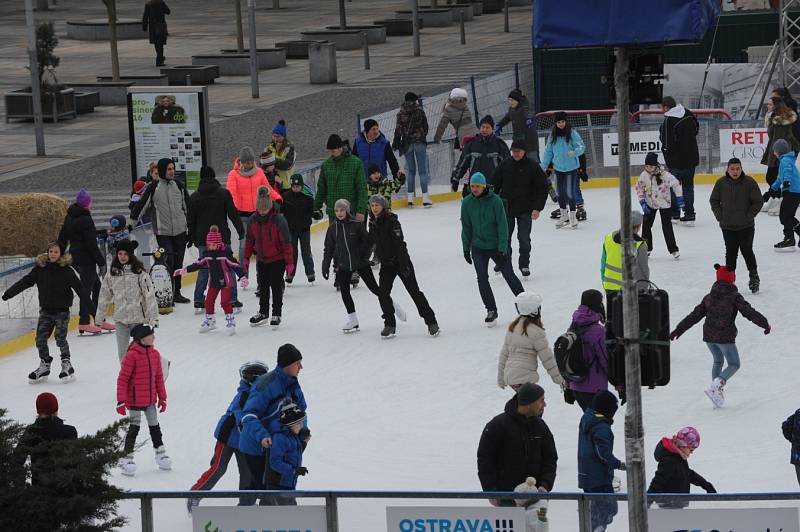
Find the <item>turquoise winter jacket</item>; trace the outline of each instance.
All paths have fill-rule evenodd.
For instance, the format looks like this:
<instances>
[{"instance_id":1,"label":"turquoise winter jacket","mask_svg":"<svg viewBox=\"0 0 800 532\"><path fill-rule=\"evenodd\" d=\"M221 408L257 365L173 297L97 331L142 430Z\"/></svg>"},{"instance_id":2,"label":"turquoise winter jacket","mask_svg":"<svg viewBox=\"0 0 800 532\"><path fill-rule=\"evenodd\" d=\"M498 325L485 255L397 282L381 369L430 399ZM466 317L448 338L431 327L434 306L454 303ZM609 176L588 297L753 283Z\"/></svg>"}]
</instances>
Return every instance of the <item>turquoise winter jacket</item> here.
<instances>
[{"instance_id":1,"label":"turquoise winter jacket","mask_svg":"<svg viewBox=\"0 0 800 532\"><path fill-rule=\"evenodd\" d=\"M572 129L569 143L563 136L557 137L555 142L553 142L552 135L548 135L544 155L541 165L545 171L552 161L554 169L559 172L570 172L580 168L579 156L585 153L585 144L577 131ZM569 152L573 152L570 156Z\"/></svg>"},{"instance_id":2,"label":"turquoise winter jacket","mask_svg":"<svg viewBox=\"0 0 800 532\"><path fill-rule=\"evenodd\" d=\"M487 187L481 195L477 197L471 194L464 198L461 208L462 236L463 252L468 252L472 246L486 250L497 250L502 253L507 253L508 227L503 202L491 189L491 187Z\"/></svg>"},{"instance_id":3,"label":"turquoise winter jacket","mask_svg":"<svg viewBox=\"0 0 800 532\"><path fill-rule=\"evenodd\" d=\"M785 190L794 193L800 193L800 174L797 169L796 164L796 153L791 151L780 156L779 161L779 172L776 181L772 184L771 189L775 191ZM788 189L783 189L785 183L789 183Z\"/></svg>"}]
</instances>

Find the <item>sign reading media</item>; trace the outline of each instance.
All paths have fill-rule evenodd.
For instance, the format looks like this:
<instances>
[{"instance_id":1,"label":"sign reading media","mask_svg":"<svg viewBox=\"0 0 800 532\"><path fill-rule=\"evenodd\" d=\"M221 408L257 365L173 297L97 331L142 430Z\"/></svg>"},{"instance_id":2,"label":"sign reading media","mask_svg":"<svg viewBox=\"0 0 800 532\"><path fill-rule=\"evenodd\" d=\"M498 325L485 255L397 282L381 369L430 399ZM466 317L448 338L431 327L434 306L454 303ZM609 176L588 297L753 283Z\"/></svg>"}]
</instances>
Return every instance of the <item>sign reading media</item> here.
<instances>
[{"instance_id":1,"label":"sign reading media","mask_svg":"<svg viewBox=\"0 0 800 532\"><path fill-rule=\"evenodd\" d=\"M648 513L649 528L650 532L669 532L682 531L705 532L717 531L734 532L800 532L797 508L755 508L739 509L722 508L718 509L651 509Z\"/></svg>"},{"instance_id":2,"label":"sign reading media","mask_svg":"<svg viewBox=\"0 0 800 532\"><path fill-rule=\"evenodd\" d=\"M192 512L193 532L327 532L325 506L280 506L214 507L198 506Z\"/></svg>"},{"instance_id":3,"label":"sign reading media","mask_svg":"<svg viewBox=\"0 0 800 532\"><path fill-rule=\"evenodd\" d=\"M644 165L645 157L648 152L656 152L659 156L659 162L664 163L663 157L661 153L661 144L659 136L659 131L640 131L629 133L629 143L630 165ZM605 167L614 167L619 165L619 146L617 133L603 133L603 163Z\"/></svg>"},{"instance_id":4,"label":"sign reading media","mask_svg":"<svg viewBox=\"0 0 800 532\"><path fill-rule=\"evenodd\" d=\"M526 532L526 514L524 509L519 507L387 507L387 532Z\"/></svg>"}]
</instances>

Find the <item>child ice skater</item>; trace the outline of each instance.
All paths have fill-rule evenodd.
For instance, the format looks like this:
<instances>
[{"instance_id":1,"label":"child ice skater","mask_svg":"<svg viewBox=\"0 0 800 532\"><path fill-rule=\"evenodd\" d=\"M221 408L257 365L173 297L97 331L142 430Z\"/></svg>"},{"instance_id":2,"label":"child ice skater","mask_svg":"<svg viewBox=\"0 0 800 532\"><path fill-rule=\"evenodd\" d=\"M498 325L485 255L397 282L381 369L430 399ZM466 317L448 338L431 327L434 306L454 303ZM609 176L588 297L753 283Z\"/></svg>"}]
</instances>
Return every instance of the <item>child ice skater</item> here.
<instances>
[{"instance_id":1,"label":"child ice skater","mask_svg":"<svg viewBox=\"0 0 800 532\"><path fill-rule=\"evenodd\" d=\"M121 415L128 415L130 423L124 445L125 456L120 463L121 473L127 476L134 476L137 468L134 457L136 439L140 429L142 413L146 416L151 441L155 450L155 461L160 470L171 470L171 459L166 453L161 431L158 421L158 411L165 413L167 396L165 388L160 353L153 347L155 338L152 328L147 325L137 325L131 332L133 340L123 360L117 381L117 404L116 411Z\"/></svg>"},{"instance_id":2,"label":"child ice skater","mask_svg":"<svg viewBox=\"0 0 800 532\"><path fill-rule=\"evenodd\" d=\"M106 251L113 261L114 256L115 258L117 244L121 241L130 239L130 232L127 227L127 221L125 216L121 214L115 214L109 220L109 229L107 230L106 243Z\"/></svg>"},{"instance_id":3,"label":"child ice skater","mask_svg":"<svg viewBox=\"0 0 800 532\"><path fill-rule=\"evenodd\" d=\"M781 138L774 143L773 150L774 154L779 160L778 176L769 189L774 192L780 192L782 197L779 214L780 221L783 226L784 239L773 246L777 250L793 250L795 243L795 232L800 237L800 222L796 219L796 214L800 200L800 174L796 167L796 153L792 151L788 142Z\"/></svg>"},{"instance_id":4,"label":"child ice skater","mask_svg":"<svg viewBox=\"0 0 800 532\"><path fill-rule=\"evenodd\" d=\"M176 270L174 274L177 277L206 267L209 271L208 286L205 302L206 315L200 327L200 334L216 329L216 324L214 314L217 295L221 295L221 305L225 314L226 324L226 332L230 335L235 334L235 322L231 300L231 290L237 281L233 271L243 276L245 271L233 257L231 249L224 244L218 225L211 225L207 234L205 257L183 268Z\"/></svg>"},{"instance_id":5,"label":"child ice skater","mask_svg":"<svg viewBox=\"0 0 800 532\"><path fill-rule=\"evenodd\" d=\"M313 211L313 196L304 190L303 175L295 174L290 177L290 189L283 193L284 203L281 211L287 222L291 237L294 270L296 274L298 259L298 243L303 262L305 272L309 284L313 284L315 280L314 262L311 247L311 235L310 230L312 223L312 218L321 219L321 213ZM287 274L285 280L286 284L291 284L294 277Z\"/></svg>"},{"instance_id":6,"label":"child ice skater","mask_svg":"<svg viewBox=\"0 0 800 532\"><path fill-rule=\"evenodd\" d=\"M658 163L658 155L650 151L646 156L644 169L637 181L635 189L644 214L643 235L648 247L648 253L652 252L653 246L652 228L657 215L661 218L662 230L669 253L677 260L680 256L671 222L672 210L671 191L675 194L679 208L683 209L684 201L682 189L678 180Z\"/></svg>"},{"instance_id":7,"label":"child ice skater","mask_svg":"<svg viewBox=\"0 0 800 532\"><path fill-rule=\"evenodd\" d=\"M67 336L74 291L91 314L95 313L90 296L71 267L72 259L70 254L62 254L61 244L52 241L48 246L47 253L38 255L32 270L6 290L2 296L3 301L9 300L28 288L36 286L38 290L38 296L40 309L36 332L36 345L40 359L40 366L28 375L29 381L33 383L46 381L49 375L52 358L49 354L48 339L55 330L56 345L60 348L62 369L58 376L63 382L74 378L74 367L72 366Z\"/></svg>"},{"instance_id":8,"label":"child ice skater","mask_svg":"<svg viewBox=\"0 0 800 532\"><path fill-rule=\"evenodd\" d=\"M702 488L708 493L717 493L713 485L689 467L688 460L700 444L700 434L694 427L684 427L678 431L675 436L662 438L654 451L655 458L658 463L657 470L647 490L648 494L666 493L675 494L690 492L690 485L695 485ZM657 503L662 508L682 508L688 506L688 502L684 500Z\"/></svg>"},{"instance_id":9,"label":"child ice skater","mask_svg":"<svg viewBox=\"0 0 800 532\"><path fill-rule=\"evenodd\" d=\"M735 324L737 313L741 313L746 318L763 329L765 335L770 333L771 329L767 319L750 305L738 291L735 282L735 273L726 267L715 264L716 280L710 291L688 316L681 321L670 335L670 340L675 340L704 317L703 338L713 356L712 373L712 384L704 391L717 408L724 406L723 388L730 379L740 369L740 358L735 342L737 331ZM727 362L727 366L723 369L723 362Z\"/></svg>"},{"instance_id":10,"label":"child ice skater","mask_svg":"<svg viewBox=\"0 0 800 532\"><path fill-rule=\"evenodd\" d=\"M304 476L308 473L308 469L302 465L302 455L307 443L301 437L300 433L304 426L306 415L300 408L293 406L282 410L280 418L281 428L272 434L272 442L268 454L267 486L270 490L281 491L295 491L299 476ZM297 505L295 498L284 495L268 495L261 504L292 506Z\"/></svg>"}]
</instances>

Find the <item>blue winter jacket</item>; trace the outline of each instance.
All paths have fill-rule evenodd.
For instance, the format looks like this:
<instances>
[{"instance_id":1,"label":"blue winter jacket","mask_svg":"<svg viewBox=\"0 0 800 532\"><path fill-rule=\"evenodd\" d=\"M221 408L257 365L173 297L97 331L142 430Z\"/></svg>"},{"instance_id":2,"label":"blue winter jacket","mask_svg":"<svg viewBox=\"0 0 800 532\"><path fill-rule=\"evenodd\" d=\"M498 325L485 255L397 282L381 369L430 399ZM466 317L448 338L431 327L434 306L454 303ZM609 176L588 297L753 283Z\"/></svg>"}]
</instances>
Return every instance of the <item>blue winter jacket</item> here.
<instances>
[{"instance_id":1,"label":"blue winter jacket","mask_svg":"<svg viewBox=\"0 0 800 532\"><path fill-rule=\"evenodd\" d=\"M241 379L237 391L229 406L218 422L214 432L215 439L222 442L230 448L238 449L240 436L239 424L242 416L242 408L247 400L251 384L245 380Z\"/></svg>"},{"instance_id":2,"label":"blue winter jacket","mask_svg":"<svg viewBox=\"0 0 800 532\"><path fill-rule=\"evenodd\" d=\"M261 441L280 429L280 412L284 402L292 402L305 412L307 406L298 379L287 375L282 368L275 368L270 372L259 377L252 385L248 399L243 409L241 421L241 436L239 442L239 450L247 455L261 456L264 452Z\"/></svg>"},{"instance_id":3,"label":"blue winter jacket","mask_svg":"<svg viewBox=\"0 0 800 532\"><path fill-rule=\"evenodd\" d=\"M300 436L293 434L287 427L283 426L271 436L273 440L269 455L269 466L274 474L281 476L277 486L273 486L269 489L277 489L282 488L295 489L297 482L297 475L294 469L302 465L302 460L303 446Z\"/></svg>"},{"instance_id":4,"label":"blue winter jacket","mask_svg":"<svg viewBox=\"0 0 800 532\"><path fill-rule=\"evenodd\" d=\"M578 463L579 488L586 490L612 485L614 470L620 467L620 460L613 455L614 436L611 427L611 423L607 418L591 409L587 408L579 424Z\"/></svg>"},{"instance_id":5,"label":"blue winter jacket","mask_svg":"<svg viewBox=\"0 0 800 532\"><path fill-rule=\"evenodd\" d=\"M782 431L785 438L792 443L791 449L790 462L795 465L800 465L800 410L798 410L783 422L782 427Z\"/></svg>"},{"instance_id":6,"label":"blue winter jacket","mask_svg":"<svg viewBox=\"0 0 800 532\"><path fill-rule=\"evenodd\" d=\"M779 161L779 168L778 177L771 187L773 191L788 190L783 188L784 183L789 183L788 192L796 193L800 193L800 175L796 167L796 153L790 151L780 156Z\"/></svg>"},{"instance_id":7,"label":"blue winter jacket","mask_svg":"<svg viewBox=\"0 0 800 532\"><path fill-rule=\"evenodd\" d=\"M355 141L354 152L363 161L365 174L368 178L369 174L368 168L370 164L376 164L380 167L381 175L388 175L388 169L387 148L391 152L388 139L382 133L372 142L368 142L363 131L357 137ZM397 175L396 174L393 167L393 175Z\"/></svg>"},{"instance_id":8,"label":"blue winter jacket","mask_svg":"<svg viewBox=\"0 0 800 532\"><path fill-rule=\"evenodd\" d=\"M551 134L547 138L545 151L541 165L545 171L552 161L554 169L559 172L570 172L580 168L579 156L585 153L585 145L577 130L571 129L571 137L569 142L562 136L558 136L554 143ZM571 156L567 153L571 151L575 153Z\"/></svg>"}]
</instances>

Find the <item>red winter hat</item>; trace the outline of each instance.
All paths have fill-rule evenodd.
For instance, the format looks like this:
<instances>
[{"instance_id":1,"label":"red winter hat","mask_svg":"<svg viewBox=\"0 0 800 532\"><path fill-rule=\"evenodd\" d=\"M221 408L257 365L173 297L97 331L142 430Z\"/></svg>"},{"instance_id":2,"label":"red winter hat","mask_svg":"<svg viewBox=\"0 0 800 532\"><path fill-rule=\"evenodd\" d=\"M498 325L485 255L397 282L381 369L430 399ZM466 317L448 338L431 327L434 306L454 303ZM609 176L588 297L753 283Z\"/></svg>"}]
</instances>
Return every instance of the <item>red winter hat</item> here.
<instances>
[{"instance_id":1,"label":"red winter hat","mask_svg":"<svg viewBox=\"0 0 800 532\"><path fill-rule=\"evenodd\" d=\"M146 182L143 180L137 180L133 185L133 192L138 194L142 192L142 191L146 186Z\"/></svg>"},{"instance_id":2,"label":"red winter hat","mask_svg":"<svg viewBox=\"0 0 800 532\"><path fill-rule=\"evenodd\" d=\"M55 415L58 411L58 401L55 395L49 392L45 392L38 395L36 399L36 410L38 415Z\"/></svg>"},{"instance_id":3,"label":"red winter hat","mask_svg":"<svg viewBox=\"0 0 800 532\"><path fill-rule=\"evenodd\" d=\"M731 270L726 266L718 264L715 264L714 267L716 271L716 280L719 282L726 282L731 284L735 284L735 271Z\"/></svg>"}]
</instances>

